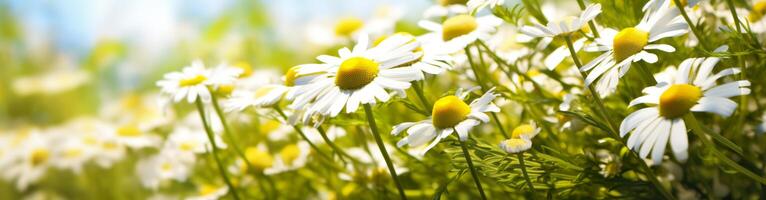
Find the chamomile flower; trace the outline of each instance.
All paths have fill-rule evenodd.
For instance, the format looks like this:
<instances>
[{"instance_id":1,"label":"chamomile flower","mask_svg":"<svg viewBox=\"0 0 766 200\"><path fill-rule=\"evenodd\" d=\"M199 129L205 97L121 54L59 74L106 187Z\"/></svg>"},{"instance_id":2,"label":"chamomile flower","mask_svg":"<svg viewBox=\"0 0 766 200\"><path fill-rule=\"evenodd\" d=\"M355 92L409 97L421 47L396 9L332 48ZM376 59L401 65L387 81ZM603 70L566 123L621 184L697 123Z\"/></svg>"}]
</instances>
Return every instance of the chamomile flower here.
<instances>
[{"instance_id":1,"label":"chamomile flower","mask_svg":"<svg viewBox=\"0 0 766 200\"><path fill-rule=\"evenodd\" d=\"M355 178L369 178L371 183L381 183L378 181L390 180L389 171L385 169L387 166L383 155L377 147L375 143L367 143L365 147L353 147L346 150L346 153L363 164L371 166L360 172L360 171L355 170L353 163L349 163L346 167L350 173L339 173L339 178L346 180L352 180ZM394 168L398 175L408 173L409 169L402 165L396 163L403 163L400 157L394 155L392 158ZM394 149L394 147L384 144L387 149ZM412 156L418 156L417 154Z\"/></svg>"},{"instance_id":2,"label":"chamomile flower","mask_svg":"<svg viewBox=\"0 0 766 200\"><path fill-rule=\"evenodd\" d=\"M279 151L278 155L274 157L273 165L271 167L264 169L264 174L268 174L267 175L280 173L297 169L305 166L308 160L308 157L311 151L309 144L305 141L301 141L296 144L289 144L283 147Z\"/></svg>"},{"instance_id":3,"label":"chamomile flower","mask_svg":"<svg viewBox=\"0 0 766 200\"><path fill-rule=\"evenodd\" d=\"M229 189L227 186L223 186L217 187L213 185L205 184L202 185L197 188L198 194L194 196L186 198L186 200L216 200L220 199L228 193Z\"/></svg>"},{"instance_id":4,"label":"chamomile flower","mask_svg":"<svg viewBox=\"0 0 766 200\"><path fill-rule=\"evenodd\" d=\"M61 169L68 169L72 171L76 174L80 174L86 162L95 156L97 150L94 146L84 143L87 142L78 135L71 135L66 132L61 132L53 138L58 141L56 145L53 146L53 153L51 161L52 165Z\"/></svg>"},{"instance_id":5,"label":"chamomile flower","mask_svg":"<svg viewBox=\"0 0 766 200\"><path fill-rule=\"evenodd\" d=\"M185 152L197 154L206 153L211 150L210 142L204 130L198 129L193 129L188 127L180 126L176 126L173 131L168 137L166 141L166 146L177 150L181 152ZM213 134L213 137L218 147L218 148L225 149L227 146L219 134Z\"/></svg>"},{"instance_id":6,"label":"chamomile flower","mask_svg":"<svg viewBox=\"0 0 766 200\"><path fill-rule=\"evenodd\" d=\"M396 135L406 130L408 135L397 143L398 146L408 145L419 149L418 154L422 155L432 148L442 140L454 132L457 132L460 140L465 142L468 138L468 134L471 129L479 124L489 122L489 117L484 112L500 112L499 107L495 106L493 101L497 95L491 89L480 97L467 104L463 101L472 90L465 91L458 89L455 94L443 97L438 100L434 103L432 114L428 119L417 122L407 122L394 126L391 134Z\"/></svg>"},{"instance_id":7,"label":"chamomile flower","mask_svg":"<svg viewBox=\"0 0 766 200\"><path fill-rule=\"evenodd\" d=\"M467 0L438 0L437 4L431 6L424 11L423 16L425 18L437 18L453 16L455 15L468 13L468 9L465 4Z\"/></svg>"},{"instance_id":8,"label":"chamomile flower","mask_svg":"<svg viewBox=\"0 0 766 200\"><path fill-rule=\"evenodd\" d=\"M2 172L3 177L11 180L15 180L16 189L23 191L27 189L31 185L39 181L50 167L53 154L53 150L50 146L54 143L45 132L34 130L27 134L17 149L10 155L9 162L14 163Z\"/></svg>"},{"instance_id":9,"label":"chamomile flower","mask_svg":"<svg viewBox=\"0 0 766 200\"><path fill-rule=\"evenodd\" d=\"M328 56L324 55L316 58L324 63L318 64L302 65L297 71L299 76L313 74L317 74L317 77L300 89L296 89L296 98L290 107L296 109L303 109L308 103L313 102L306 110L306 114L319 114L332 117L337 116L345 107L346 113L352 113L356 111L360 104L373 104L378 101L387 102L391 96L386 90L393 90L403 95L405 90L411 86L410 81L419 80L423 78L422 72L412 67L398 67L419 58L420 54L412 51L417 47L418 42L412 42L411 38L399 35L393 35L387 38L375 47L368 48L369 40L366 35L362 35L353 49L344 48L339 51L339 57Z\"/></svg>"},{"instance_id":10,"label":"chamomile flower","mask_svg":"<svg viewBox=\"0 0 766 200\"><path fill-rule=\"evenodd\" d=\"M581 30L588 22L592 20L601 13L601 4L591 4L581 13L579 17L565 17L557 21L551 21L545 26L540 24L536 24L533 26L524 26L519 30L523 33L535 37L554 37L569 34L573 32Z\"/></svg>"},{"instance_id":11,"label":"chamomile flower","mask_svg":"<svg viewBox=\"0 0 766 200\"><path fill-rule=\"evenodd\" d=\"M654 44L652 43L664 38L682 35L688 32L688 26L684 20L679 15L678 9L673 7L660 7L654 12L647 12L637 26L623 29L619 32L613 29L602 29L600 37L595 42L585 48L586 51L603 51L605 52L582 67L581 71L589 71L588 75L585 79L585 84L589 85L596 82L596 90L601 97L611 94L617 87L620 78L626 74L630 68L631 64L642 60L648 63L655 63L658 59L656 55L646 50L658 50L666 52L674 52L675 48L666 44Z\"/></svg>"},{"instance_id":12,"label":"chamomile flower","mask_svg":"<svg viewBox=\"0 0 766 200\"><path fill-rule=\"evenodd\" d=\"M541 129L537 127L535 122L533 121L528 124L521 125L517 127L512 131L512 135L510 139L503 140L499 145L501 149L508 153L519 153L527 150L531 148L532 144L531 139L535 137L539 133Z\"/></svg>"},{"instance_id":13,"label":"chamomile flower","mask_svg":"<svg viewBox=\"0 0 766 200\"><path fill-rule=\"evenodd\" d=\"M466 4L470 11L475 13L488 6L491 8L505 4L505 0L469 0Z\"/></svg>"},{"instance_id":14,"label":"chamomile flower","mask_svg":"<svg viewBox=\"0 0 766 200\"><path fill-rule=\"evenodd\" d=\"M273 106L281 100L284 99L291 101L295 98L295 90L311 82L316 76L312 75L297 76L297 69L301 66L296 66L287 70L287 71L283 77L283 84L268 84L258 87L254 91L244 90L238 90L234 92L231 98L224 102L224 106L227 111L233 111L235 110L240 111L250 106L263 107Z\"/></svg>"},{"instance_id":15,"label":"chamomile flower","mask_svg":"<svg viewBox=\"0 0 766 200\"><path fill-rule=\"evenodd\" d=\"M210 71L205 69L204 65L201 61L197 60L192 62L191 66L186 67L180 72L172 72L164 75L164 79L157 82L157 86L161 87L162 92L170 95L174 102L178 102L185 99L190 103L196 102L198 95L203 102L210 102L211 94L207 87L208 87L208 80L211 75Z\"/></svg>"},{"instance_id":16,"label":"chamomile flower","mask_svg":"<svg viewBox=\"0 0 766 200\"><path fill-rule=\"evenodd\" d=\"M440 24L432 21L422 20L417 24L430 32L421 36L422 37L430 38L427 40L437 45L446 51L454 53L463 49L472 43L478 40L486 40L490 38L492 33L496 31L497 27L503 23L502 19L498 18L493 15L487 15L479 17L464 14L450 17Z\"/></svg>"},{"instance_id":17,"label":"chamomile flower","mask_svg":"<svg viewBox=\"0 0 766 200\"><path fill-rule=\"evenodd\" d=\"M579 30L583 30L586 24L601 13L601 4L591 4L581 13L579 17L573 17L571 16L563 17L557 21L552 21L548 22L547 26L543 26L540 24L535 24L535 26L524 26L519 30L525 34L534 37L540 37L551 41L555 36L567 35ZM555 69L563 60L571 55L567 46L566 45L562 45L547 56L544 61L545 66L550 70ZM585 44L587 38L581 37L573 42L573 47L575 52L579 52Z\"/></svg>"},{"instance_id":18,"label":"chamomile flower","mask_svg":"<svg viewBox=\"0 0 766 200\"><path fill-rule=\"evenodd\" d=\"M148 147L157 147L160 145L161 139L159 136L151 133L145 128L136 124L130 123L128 124L120 125L113 128L113 130L107 133L112 137L119 143L128 147L138 149Z\"/></svg>"},{"instance_id":19,"label":"chamomile flower","mask_svg":"<svg viewBox=\"0 0 766 200\"><path fill-rule=\"evenodd\" d=\"M752 9L744 12L741 10L737 12L745 15L742 20L748 22L751 30L756 33L761 33L766 32L766 16L766 1L762 0L754 0L752 3Z\"/></svg>"},{"instance_id":20,"label":"chamomile flower","mask_svg":"<svg viewBox=\"0 0 766 200\"><path fill-rule=\"evenodd\" d=\"M706 112L713 113L723 116L730 116L738 105L728 97L750 94L750 82L746 80L735 81L720 85L716 85L717 80L723 77L739 73L739 68L729 68L713 74L712 70L721 58L710 57L708 58L692 58L684 60L677 71L674 67L670 67L661 75L657 75L658 82L656 86L647 87L642 91L647 95L634 99L628 106L633 106L646 103L649 107L641 109L631 114L624 119L620 127L620 135L623 137L632 132L627 142L628 147L639 152L641 157L646 157L652 152L652 160L655 165L661 163L665 148L668 142L676 158L684 161L688 155L687 151L688 147L687 130L683 116L690 112Z\"/></svg>"},{"instance_id":21,"label":"chamomile flower","mask_svg":"<svg viewBox=\"0 0 766 200\"><path fill-rule=\"evenodd\" d=\"M142 185L147 188L157 190L162 182L167 180L186 181L190 173L193 162L187 159L183 156L177 156L184 153L171 148L163 148L158 154L138 161L136 168L136 172Z\"/></svg>"}]
</instances>

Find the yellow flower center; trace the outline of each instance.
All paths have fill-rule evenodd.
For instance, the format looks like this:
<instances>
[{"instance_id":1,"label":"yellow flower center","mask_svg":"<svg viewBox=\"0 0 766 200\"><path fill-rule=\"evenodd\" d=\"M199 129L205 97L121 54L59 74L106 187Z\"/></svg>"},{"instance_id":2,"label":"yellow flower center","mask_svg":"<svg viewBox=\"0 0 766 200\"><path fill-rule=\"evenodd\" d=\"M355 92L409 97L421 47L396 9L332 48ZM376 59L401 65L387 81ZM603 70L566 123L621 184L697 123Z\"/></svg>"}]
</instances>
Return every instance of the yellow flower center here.
<instances>
[{"instance_id":1,"label":"yellow flower center","mask_svg":"<svg viewBox=\"0 0 766 200\"><path fill-rule=\"evenodd\" d=\"M260 150L255 147L248 147L245 151L245 156L252 166L259 170L263 170L264 169L272 166L273 160L272 156L266 152Z\"/></svg>"},{"instance_id":2,"label":"yellow flower center","mask_svg":"<svg viewBox=\"0 0 766 200\"><path fill-rule=\"evenodd\" d=\"M614 58L619 61L621 61L639 52L647 45L649 33L635 28L626 28L621 31L615 36L613 40Z\"/></svg>"},{"instance_id":3,"label":"yellow flower center","mask_svg":"<svg viewBox=\"0 0 766 200\"><path fill-rule=\"evenodd\" d=\"M278 129L281 125L281 124L279 121L275 120L268 120L268 121L261 123L259 129L260 133L265 136Z\"/></svg>"},{"instance_id":4,"label":"yellow flower center","mask_svg":"<svg viewBox=\"0 0 766 200\"><path fill-rule=\"evenodd\" d=\"M452 39L469 33L475 30L478 25L474 17L467 15L458 15L449 18L443 22L443 30L442 37L444 41L448 41Z\"/></svg>"},{"instance_id":5,"label":"yellow flower center","mask_svg":"<svg viewBox=\"0 0 766 200\"><path fill-rule=\"evenodd\" d=\"M379 73L378 63L372 60L366 58L360 57L354 57L346 60L341 64L338 70L336 75L335 84L340 88L346 90L359 89L373 81L377 77L378 71Z\"/></svg>"},{"instance_id":6,"label":"yellow flower center","mask_svg":"<svg viewBox=\"0 0 766 200\"><path fill-rule=\"evenodd\" d=\"M516 127L512 132L512 138L519 138L523 135L529 135L534 133L535 129L530 125L526 124Z\"/></svg>"},{"instance_id":7,"label":"yellow flower center","mask_svg":"<svg viewBox=\"0 0 766 200\"><path fill-rule=\"evenodd\" d=\"M207 77L206 77L202 75L197 75L197 76L185 79L180 80L179 85L179 86L183 87L188 86L192 86L197 85L207 80Z\"/></svg>"},{"instance_id":8,"label":"yellow flower center","mask_svg":"<svg viewBox=\"0 0 766 200\"><path fill-rule=\"evenodd\" d=\"M65 151L64 152L64 157L71 158L76 158L82 156L84 152L83 153L83 149L79 148L71 148L73 149L68 149Z\"/></svg>"},{"instance_id":9,"label":"yellow flower center","mask_svg":"<svg viewBox=\"0 0 766 200\"><path fill-rule=\"evenodd\" d=\"M297 75L297 66L293 67L290 67L292 68L288 69L284 76L285 85L291 87L295 85L295 80L298 76Z\"/></svg>"},{"instance_id":10,"label":"yellow flower center","mask_svg":"<svg viewBox=\"0 0 766 200\"><path fill-rule=\"evenodd\" d=\"M173 166L172 164L168 162L163 162L165 163L162 163L160 167L162 171L170 171L172 170Z\"/></svg>"},{"instance_id":11,"label":"yellow flower center","mask_svg":"<svg viewBox=\"0 0 766 200\"><path fill-rule=\"evenodd\" d=\"M748 16L749 21L752 22L756 22L763 18L763 17L766 13L766 1L760 1L754 4L750 13Z\"/></svg>"},{"instance_id":12,"label":"yellow flower center","mask_svg":"<svg viewBox=\"0 0 766 200\"><path fill-rule=\"evenodd\" d=\"M362 27L364 23L361 19L353 17L347 17L345 18L341 18L338 22L335 27L335 32L337 35L344 36L349 36L358 30Z\"/></svg>"},{"instance_id":13,"label":"yellow flower center","mask_svg":"<svg viewBox=\"0 0 766 200\"><path fill-rule=\"evenodd\" d=\"M119 136L130 137L134 137L139 136L141 135L141 131L137 126L133 125L127 125L120 127L117 129L117 133Z\"/></svg>"},{"instance_id":14,"label":"yellow flower center","mask_svg":"<svg viewBox=\"0 0 766 200\"><path fill-rule=\"evenodd\" d=\"M216 93L223 96L227 96L230 95L233 91L235 87L233 84L224 84L226 85L221 85L217 87Z\"/></svg>"},{"instance_id":15,"label":"yellow flower center","mask_svg":"<svg viewBox=\"0 0 766 200\"><path fill-rule=\"evenodd\" d=\"M181 142L179 145L179 149L183 150L184 151L191 151L197 146L197 142L191 141L184 141L186 142Z\"/></svg>"},{"instance_id":16,"label":"yellow flower center","mask_svg":"<svg viewBox=\"0 0 766 200\"><path fill-rule=\"evenodd\" d=\"M205 184L206 185L202 185L199 190L199 194L203 196L210 195L214 193L219 189L215 187L214 186Z\"/></svg>"},{"instance_id":17,"label":"yellow flower center","mask_svg":"<svg viewBox=\"0 0 766 200\"><path fill-rule=\"evenodd\" d=\"M660 115L667 118L675 118L680 117L687 113L697 102L701 97L702 93L700 88L692 85L686 84L678 84L670 86L660 97L659 105Z\"/></svg>"},{"instance_id":18,"label":"yellow flower center","mask_svg":"<svg viewBox=\"0 0 766 200\"><path fill-rule=\"evenodd\" d=\"M50 154L48 150L40 148L39 148L32 151L30 159L32 166L38 166L47 162L49 158Z\"/></svg>"},{"instance_id":19,"label":"yellow flower center","mask_svg":"<svg viewBox=\"0 0 766 200\"><path fill-rule=\"evenodd\" d=\"M263 86L256 89L254 93L254 97L258 98L263 97L269 93L271 91L277 87L272 85L266 85L268 86Z\"/></svg>"},{"instance_id":20,"label":"yellow flower center","mask_svg":"<svg viewBox=\"0 0 766 200\"><path fill-rule=\"evenodd\" d=\"M435 102L433 107L432 114L432 121L435 127L440 128L446 128L453 127L462 121L466 119L471 110L469 106L464 102L456 96L450 95L441 98Z\"/></svg>"},{"instance_id":21,"label":"yellow flower center","mask_svg":"<svg viewBox=\"0 0 766 200\"><path fill-rule=\"evenodd\" d=\"M246 62L239 62L232 66L243 70L243 72L238 76L241 78L247 77L251 76L253 72L253 67L252 69L251 65Z\"/></svg>"},{"instance_id":22,"label":"yellow flower center","mask_svg":"<svg viewBox=\"0 0 766 200\"><path fill-rule=\"evenodd\" d=\"M299 156L300 154L300 150L298 146L294 144L291 144L286 146L280 151L280 155L283 160L287 165L291 165Z\"/></svg>"},{"instance_id":23,"label":"yellow flower center","mask_svg":"<svg viewBox=\"0 0 766 200\"><path fill-rule=\"evenodd\" d=\"M438 0L438 4L442 6L446 6L456 4L466 4L467 0Z\"/></svg>"}]
</instances>

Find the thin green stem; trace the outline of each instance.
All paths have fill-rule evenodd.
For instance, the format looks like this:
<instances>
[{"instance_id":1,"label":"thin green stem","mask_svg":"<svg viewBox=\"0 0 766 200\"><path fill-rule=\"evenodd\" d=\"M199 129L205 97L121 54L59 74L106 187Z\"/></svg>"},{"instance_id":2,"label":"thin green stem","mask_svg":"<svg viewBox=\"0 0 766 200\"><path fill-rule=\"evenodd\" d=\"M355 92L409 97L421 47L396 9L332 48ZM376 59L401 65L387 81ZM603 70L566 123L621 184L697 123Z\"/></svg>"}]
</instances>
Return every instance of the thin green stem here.
<instances>
[{"instance_id":1,"label":"thin green stem","mask_svg":"<svg viewBox=\"0 0 766 200\"><path fill-rule=\"evenodd\" d=\"M466 46L464 49L467 58L471 68L474 74L474 76L476 80L480 86L482 90L483 91L484 91L488 89L486 85L481 79L480 74L478 70L476 65L474 64L473 60L469 46Z\"/></svg>"},{"instance_id":2,"label":"thin green stem","mask_svg":"<svg viewBox=\"0 0 766 200\"><path fill-rule=\"evenodd\" d=\"M360 162L353 157L349 155L341 148L336 145L327 135L325 130L320 126L316 128L320 134L325 141L334 151L338 153L342 160L342 157L346 157L352 160L353 162L358 163Z\"/></svg>"},{"instance_id":3,"label":"thin green stem","mask_svg":"<svg viewBox=\"0 0 766 200\"><path fill-rule=\"evenodd\" d=\"M487 198L480 182L478 174L474 166L469 152L465 141L459 140L461 145L462 150L468 166L470 170L472 176L479 192L481 199L486 200Z\"/></svg>"},{"instance_id":4,"label":"thin green stem","mask_svg":"<svg viewBox=\"0 0 766 200\"><path fill-rule=\"evenodd\" d=\"M729 9L734 20L736 29L738 33L741 33L741 26L740 28L741 23L733 2L732 0L725 0L727 1L727 5Z\"/></svg>"},{"instance_id":5,"label":"thin green stem","mask_svg":"<svg viewBox=\"0 0 766 200\"><path fill-rule=\"evenodd\" d=\"M762 184L766 185L766 179L752 172L731 159L726 155L718 150L715 146L714 142L707 137L703 128L696 119L693 114L689 113L684 116L684 120L687 125L689 125L693 132L703 143L707 147L709 147L712 153L725 164L746 176Z\"/></svg>"},{"instance_id":6,"label":"thin green stem","mask_svg":"<svg viewBox=\"0 0 766 200\"><path fill-rule=\"evenodd\" d=\"M236 154L244 161L246 166L250 169L255 169L242 150L233 137L233 134L230 128L224 115L225 114L220 107L216 95L211 95L212 104L215 111L219 119L223 126L224 132L224 137L232 146ZM260 179L261 173L254 173L257 177L258 184L263 193L267 196L269 194L263 185Z\"/></svg>"},{"instance_id":7,"label":"thin green stem","mask_svg":"<svg viewBox=\"0 0 766 200\"><path fill-rule=\"evenodd\" d=\"M701 34L695 25L691 20L686 11L685 8L684 4L682 4L680 0L674 0L674 2L676 6L679 10L682 16L689 26L691 30L697 39L699 44L705 49L707 49L706 45L708 44L704 42ZM737 17L735 17L736 21Z\"/></svg>"},{"instance_id":8,"label":"thin green stem","mask_svg":"<svg viewBox=\"0 0 766 200\"><path fill-rule=\"evenodd\" d=\"M229 187L233 198L236 200L240 200L237 190L232 183L229 178L226 172L225 167L221 162L218 153L218 148L215 140L213 136L213 132L210 127L205 116L204 106L201 101L201 97L199 97L196 102L196 105L205 130L209 141L212 147L212 153L219 170L219 172L227 186Z\"/></svg>"},{"instance_id":9,"label":"thin green stem","mask_svg":"<svg viewBox=\"0 0 766 200\"><path fill-rule=\"evenodd\" d=\"M521 168L520 166L523 175L528 186L531 190L535 190L535 189L530 179L526 170L526 166L524 160L523 152L519 152L521 153L517 153L518 159L521 166Z\"/></svg>"},{"instance_id":10,"label":"thin green stem","mask_svg":"<svg viewBox=\"0 0 766 200\"><path fill-rule=\"evenodd\" d=\"M588 21L588 23L590 28L594 35L594 37L599 38L600 36L600 35L595 24L595 19ZM586 8L585 4L583 0L577 0L579 6L581 10L585 10Z\"/></svg>"},{"instance_id":11,"label":"thin green stem","mask_svg":"<svg viewBox=\"0 0 766 200\"><path fill-rule=\"evenodd\" d=\"M329 160L333 160L328 156L315 145L305 134L298 126L294 125L292 125L293 129L297 132L298 132L301 137L322 157ZM274 106L275 112L276 110L278 114L283 117L283 119L287 121L288 117L278 106Z\"/></svg>"},{"instance_id":12,"label":"thin green stem","mask_svg":"<svg viewBox=\"0 0 766 200\"><path fill-rule=\"evenodd\" d=\"M390 174L400 194L400 198L404 200L407 199L404 189L401 184L398 178L396 171L390 158L380 135L378 131L378 128L374 118L370 104L363 104L366 116L367 119L374 137L388 168Z\"/></svg>"},{"instance_id":13,"label":"thin green stem","mask_svg":"<svg viewBox=\"0 0 766 200\"><path fill-rule=\"evenodd\" d=\"M412 82L413 89L414 89L418 98L421 102L423 105L424 110L430 115L432 111L430 108L432 107L432 106L426 98L424 94L423 88L422 88L418 82Z\"/></svg>"},{"instance_id":14,"label":"thin green stem","mask_svg":"<svg viewBox=\"0 0 766 200\"><path fill-rule=\"evenodd\" d=\"M620 142L623 146L627 146L618 133L611 121L606 111L606 109L603 103L598 95L592 85L588 85L587 87L592 97L596 103L597 109L596 109L599 114L604 122L607 123L609 129L608 133L616 140ZM661 194L667 199L675 199L670 192L665 189L659 181L651 168L649 168L646 164L634 151L630 151L629 155L635 159L640 163L639 166L653 184L660 194ZM578 69L582 69L582 65L575 51L572 43L571 36L566 36L565 39L572 58L575 64ZM581 70L579 70L584 80L587 76L587 73Z\"/></svg>"}]
</instances>

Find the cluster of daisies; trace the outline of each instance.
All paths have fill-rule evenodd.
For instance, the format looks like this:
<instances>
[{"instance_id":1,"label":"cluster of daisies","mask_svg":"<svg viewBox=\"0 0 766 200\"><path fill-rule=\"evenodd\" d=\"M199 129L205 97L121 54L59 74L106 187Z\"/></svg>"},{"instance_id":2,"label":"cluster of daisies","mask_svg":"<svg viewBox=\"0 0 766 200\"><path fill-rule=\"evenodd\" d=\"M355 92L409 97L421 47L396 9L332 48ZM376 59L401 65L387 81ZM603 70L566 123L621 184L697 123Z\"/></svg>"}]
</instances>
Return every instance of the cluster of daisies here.
<instances>
[{"instance_id":1,"label":"cluster of daisies","mask_svg":"<svg viewBox=\"0 0 766 200\"><path fill-rule=\"evenodd\" d=\"M482 185L483 166L476 167L472 159L481 159L470 150L484 143L493 144L491 148L513 156L523 174L526 189L534 192L538 180L530 180L524 159L552 148L566 148L566 138L575 136L601 143L609 139L632 153L601 151L595 156L605 162L597 165L605 179L620 173L622 156L638 160L645 178L666 198L675 198L654 174L652 167L667 162L683 164L690 156L690 131L716 132L697 121L694 112L711 113L725 118L744 111L733 98L751 95L751 81L744 80L743 69L719 63L732 58L728 46L707 47L697 28L704 16L715 16L718 29L744 35L766 31L766 1L754 2L750 9L728 8L720 2L685 0L650 0L640 8L635 24L620 28L598 23L604 8L598 3L561 6L546 4L537 7L523 4L533 15L519 25L508 14L508 2L501 0L440 1L428 8L417 25L426 33L418 34L397 31L397 17L386 16L367 21L351 17L340 19L331 31L330 46L342 46L335 55L319 55L315 62L293 66L283 71L254 68L245 63L223 64L207 68L202 61L194 61L178 71L165 74L156 84L162 92L153 98L157 106L150 109L143 98L129 99L132 103L116 105L98 118L79 119L60 127L41 129L24 129L13 138L0 138L0 176L15 182L20 191L33 184L51 167L81 172L84 164L93 161L106 168L129 154L140 156L134 168L142 186L156 191L174 182L195 182L201 199L215 199L229 194L233 199L248 198L244 188L263 188L259 196L275 198L268 188L270 177L318 163L338 172L336 178L350 182L361 180L394 186L402 199L407 198L400 176L422 166L407 166L405 159L428 160L434 152L459 145L480 198L488 198ZM305 196L344 197L345 193L319 186L316 193ZM716 133L700 133L695 139L715 138L720 143L730 142ZM702 48L703 57L682 58L677 52L691 52ZM196 171L202 171L214 178L192 179ZM755 132L766 132L766 124L753 124ZM766 181L756 173L748 177ZM581 112L585 117L571 117Z\"/></svg>"}]
</instances>

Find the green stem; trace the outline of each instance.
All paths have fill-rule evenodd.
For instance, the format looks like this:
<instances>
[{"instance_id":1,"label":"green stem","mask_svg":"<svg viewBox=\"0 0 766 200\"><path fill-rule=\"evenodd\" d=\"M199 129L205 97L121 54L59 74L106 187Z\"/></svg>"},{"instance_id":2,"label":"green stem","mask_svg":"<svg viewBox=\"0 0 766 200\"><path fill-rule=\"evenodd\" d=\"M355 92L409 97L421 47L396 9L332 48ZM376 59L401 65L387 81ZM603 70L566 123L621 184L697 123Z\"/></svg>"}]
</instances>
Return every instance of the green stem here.
<instances>
[{"instance_id":1,"label":"green stem","mask_svg":"<svg viewBox=\"0 0 766 200\"><path fill-rule=\"evenodd\" d=\"M225 182L230 189L232 196L235 200L239 200L240 199L236 189L231 182L225 170L225 168L220 159L218 153L218 148L213 135L214 134L209 125L205 116L205 113L203 105L201 101L201 97L198 97L196 104L201 119L209 141L212 147L212 153L216 163L219 169L219 172L223 178Z\"/></svg>"},{"instance_id":2,"label":"green stem","mask_svg":"<svg viewBox=\"0 0 766 200\"><path fill-rule=\"evenodd\" d=\"M309 139L305 134L298 126L294 125L292 125L293 129L297 132L299 133L299 134L311 147L313 149L322 157L329 160L333 160L328 156L322 151L312 142ZM278 106L274 106L275 111L281 116L282 116L285 121L288 121L288 117Z\"/></svg>"},{"instance_id":3,"label":"green stem","mask_svg":"<svg viewBox=\"0 0 766 200\"><path fill-rule=\"evenodd\" d=\"M470 50L470 46L466 46L464 49L465 53L471 68L474 74L476 81L480 86L483 92L484 91L488 89L484 82L481 79L480 74L478 70L476 65L474 64L472 56Z\"/></svg>"},{"instance_id":4,"label":"green stem","mask_svg":"<svg viewBox=\"0 0 766 200\"><path fill-rule=\"evenodd\" d=\"M600 36L599 32L598 31L596 26L595 25L595 19L593 19L588 22L590 28L594 35L594 37L599 38ZM579 6L581 10L585 10L586 7L584 1L582 0L577 0Z\"/></svg>"},{"instance_id":5,"label":"green stem","mask_svg":"<svg viewBox=\"0 0 766 200\"><path fill-rule=\"evenodd\" d=\"M528 186L531 190L535 190L535 189L530 179L526 170L526 168L524 160L523 152L519 152L521 153L517 153L517 154L521 168L520 166L523 175Z\"/></svg>"},{"instance_id":6,"label":"green stem","mask_svg":"<svg viewBox=\"0 0 766 200\"><path fill-rule=\"evenodd\" d=\"M727 6L728 6L734 20L736 29L738 33L741 33L741 29L740 26L741 22L740 21L732 0L726 0L727 2Z\"/></svg>"},{"instance_id":7,"label":"green stem","mask_svg":"<svg viewBox=\"0 0 766 200\"><path fill-rule=\"evenodd\" d=\"M482 199L485 200L487 199L481 184L479 178L478 174L472 162L472 160L469 152L464 141L460 140L459 139L461 146L462 150L468 166L470 170L472 176Z\"/></svg>"},{"instance_id":8,"label":"green stem","mask_svg":"<svg viewBox=\"0 0 766 200\"><path fill-rule=\"evenodd\" d=\"M413 89L415 90L416 94L423 105L425 111L430 115L432 110L430 109L432 106L425 97L423 89L418 82L412 82Z\"/></svg>"},{"instance_id":9,"label":"green stem","mask_svg":"<svg viewBox=\"0 0 766 200\"><path fill-rule=\"evenodd\" d=\"M699 44L705 49L707 49L706 45L708 44L704 42L701 34L697 28L691 20L685 10L685 8L684 4L682 4L680 0L674 0L674 2L676 6L679 10L682 16L689 26L691 30L697 39ZM737 17L735 17L736 21Z\"/></svg>"},{"instance_id":10,"label":"green stem","mask_svg":"<svg viewBox=\"0 0 766 200\"><path fill-rule=\"evenodd\" d=\"M400 195L400 198L404 200L407 199L405 193L404 189L401 184L398 178L396 171L390 158L380 135L378 131L378 128L375 121L370 104L363 104L364 109L365 111L366 117L370 126L371 131L385 161L390 174L397 188Z\"/></svg>"},{"instance_id":11,"label":"green stem","mask_svg":"<svg viewBox=\"0 0 766 200\"><path fill-rule=\"evenodd\" d=\"M748 170L744 167L740 165L736 162L732 160L726 155L718 150L713 142L705 134L705 132L702 127L696 119L691 113L684 116L684 120L687 125L689 125L693 132L703 143L707 147L709 147L712 153L725 164L746 176L762 184L766 185L766 179Z\"/></svg>"},{"instance_id":12,"label":"green stem","mask_svg":"<svg viewBox=\"0 0 766 200\"><path fill-rule=\"evenodd\" d=\"M224 115L225 114L220 107L219 102L218 104L218 99L215 94L211 91L213 94L211 98L213 107L219 119L223 126L225 139L228 140L228 143L231 144L235 152L245 163L248 169L255 169L239 146L234 138L230 128ZM269 194L266 189L263 185L260 179L261 173L254 173L257 177L258 184L263 193L267 196Z\"/></svg>"},{"instance_id":13,"label":"green stem","mask_svg":"<svg viewBox=\"0 0 766 200\"><path fill-rule=\"evenodd\" d=\"M595 90L592 85L588 85L587 87L591 95L594 100L597 107L598 112L604 122L608 125L609 131L608 131L611 136L622 144L622 146L627 146L623 140L619 135L617 131L611 121L606 111L606 109L598 94ZM640 163L639 166L653 184L660 194L661 194L667 199L675 199L670 192L665 189L659 181L651 168L649 168L646 164L634 151L630 151L629 155L635 159ZM566 36L565 39L572 58L577 68L581 70L582 65L575 51L572 43L571 36ZM579 70L584 80L587 76L587 73L583 71Z\"/></svg>"},{"instance_id":14,"label":"green stem","mask_svg":"<svg viewBox=\"0 0 766 200\"><path fill-rule=\"evenodd\" d=\"M325 130L320 126L316 128L320 134L325 141L334 151L338 153L342 160L342 157L346 157L352 160L353 162L358 163L360 162L353 157L349 155L341 148L336 145L327 135Z\"/></svg>"}]
</instances>

